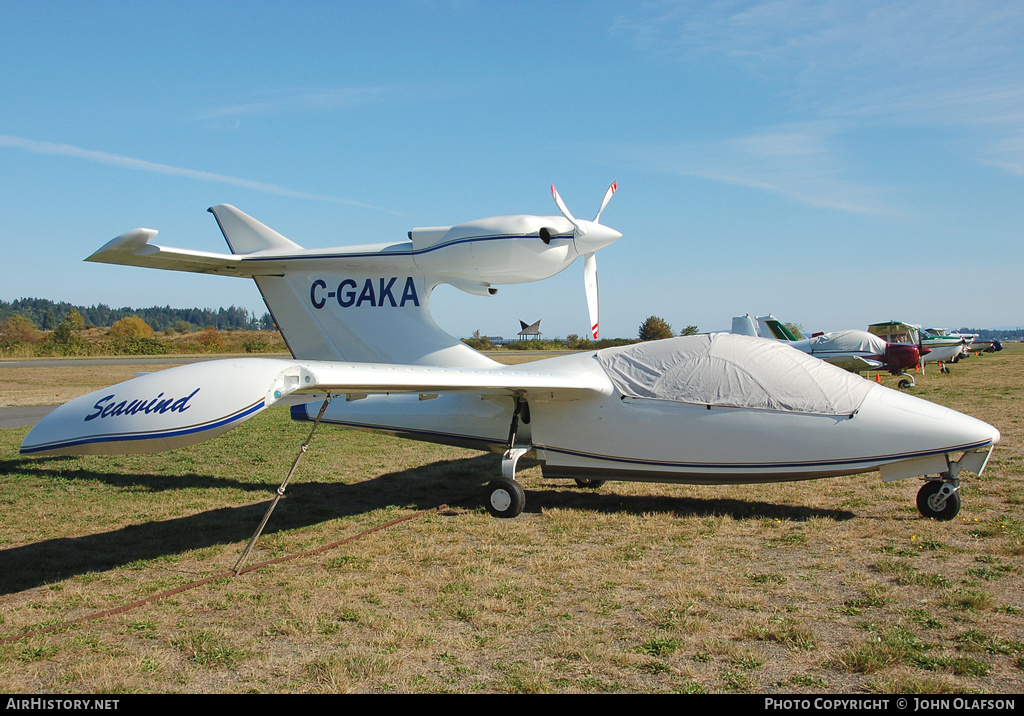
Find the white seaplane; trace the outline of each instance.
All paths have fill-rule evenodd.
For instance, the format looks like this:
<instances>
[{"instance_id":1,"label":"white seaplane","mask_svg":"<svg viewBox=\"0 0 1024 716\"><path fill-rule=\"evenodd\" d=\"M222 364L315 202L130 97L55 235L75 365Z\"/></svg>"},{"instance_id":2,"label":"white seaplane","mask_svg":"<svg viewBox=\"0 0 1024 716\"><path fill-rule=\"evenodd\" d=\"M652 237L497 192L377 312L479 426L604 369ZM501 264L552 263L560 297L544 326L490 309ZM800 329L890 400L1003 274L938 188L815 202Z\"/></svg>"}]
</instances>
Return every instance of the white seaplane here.
<instances>
[{"instance_id":1,"label":"white seaplane","mask_svg":"<svg viewBox=\"0 0 1024 716\"><path fill-rule=\"evenodd\" d=\"M89 261L253 278L289 347L292 358L231 358L165 369L74 399L50 413L25 437L20 451L27 456L152 452L182 447L220 435L291 394L327 395L292 407L292 418L502 452L501 473L486 489L486 506L497 517L513 517L522 511L526 495L514 476L519 459L528 453L541 462L544 476L574 479L582 486L595 486L608 479L713 484L758 483L821 478L879 470L884 481L927 476L917 501L923 515L950 520L960 509L959 487L962 470L981 474L1000 435L994 427L969 416L881 386L777 342L726 333L697 335L573 354L516 366L502 366L439 329L427 308L432 289L445 282L473 294L492 295L498 285L535 281L555 275L582 256L592 335L599 331L595 253L622 236L599 220L617 185L611 184L593 221L575 219L552 186L560 216L498 216L448 227L414 228L403 242L307 250L229 205L211 207L231 253L175 249L151 243L157 232L143 227L118 236L89 257Z\"/></svg>"}]
</instances>

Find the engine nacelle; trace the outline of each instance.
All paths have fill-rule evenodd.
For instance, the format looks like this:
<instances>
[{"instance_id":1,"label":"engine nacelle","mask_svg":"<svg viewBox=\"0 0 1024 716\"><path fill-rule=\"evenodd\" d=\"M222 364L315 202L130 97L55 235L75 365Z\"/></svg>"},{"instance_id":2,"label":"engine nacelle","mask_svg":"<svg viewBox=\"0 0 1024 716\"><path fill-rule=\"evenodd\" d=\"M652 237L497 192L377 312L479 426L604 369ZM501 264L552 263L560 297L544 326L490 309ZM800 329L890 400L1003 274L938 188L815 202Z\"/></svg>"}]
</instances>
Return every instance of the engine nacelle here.
<instances>
[{"instance_id":1,"label":"engine nacelle","mask_svg":"<svg viewBox=\"0 0 1024 716\"><path fill-rule=\"evenodd\" d=\"M510 284L537 281L553 276L568 267L580 254L576 249L573 225L563 217L518 215L484 219L447 227L415 228L409 234L412 243L414 263L426 274L465 290L482 293L493 284Z\"/></svg>"}]
</instances>

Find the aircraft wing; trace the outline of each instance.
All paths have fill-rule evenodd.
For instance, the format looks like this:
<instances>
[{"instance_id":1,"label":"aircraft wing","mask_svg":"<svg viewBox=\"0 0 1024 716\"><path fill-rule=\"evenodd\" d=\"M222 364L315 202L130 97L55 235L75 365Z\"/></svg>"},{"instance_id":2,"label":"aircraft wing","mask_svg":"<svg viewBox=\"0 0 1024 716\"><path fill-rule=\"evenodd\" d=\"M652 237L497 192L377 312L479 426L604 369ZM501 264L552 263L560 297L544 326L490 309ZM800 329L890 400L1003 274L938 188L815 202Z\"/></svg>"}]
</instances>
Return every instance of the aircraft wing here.
<instances>
[{"instance_id":1,"label":"aircraft wing","mask_svg":"<svg viewBox=\"0 0 1024 716\"><path fill-rule=\"evenodd\" d=\"M884 363L876 360L860 356L849 354L838 355L818 356L827 362L849 371L854 372L873 370L879 370L884 368Z\"/></svg>"},{"instance_id":2,"label":"aircraft wing","mask_svg":"<svg viewBox=\"0 0 1024 716\"><path fill-rule=\"evenodd\" d=\"M295 362L302 374L304 382L307 372L315 385L301 385L295 392L316 393L332 392L348 393L446 392L465 391L528 397L571 398L593 393L612 394L612 384L602 370L583 373L553 370L532 370L528 367L470 368L339 362Z\"/></svg>"},{"instance_id":3,"label":"aircraft wing","mask_svg":"<svg viewBox=\"0 0 1024 716\"><path fill-rule=\"evenodd\" d=\"M482 369L261 358L241 358L194 363L152 373L77 398L52 411L31 430L21 445L21 454L86 454L147 453L190 445L214 437L239 424L292 393L343 394L477 392L483 395L519 396L538 400L578 399L588 395L612 393L611 382L595 362L591 368L564 370L516 366Z\"/></svg>"}]
</instances>

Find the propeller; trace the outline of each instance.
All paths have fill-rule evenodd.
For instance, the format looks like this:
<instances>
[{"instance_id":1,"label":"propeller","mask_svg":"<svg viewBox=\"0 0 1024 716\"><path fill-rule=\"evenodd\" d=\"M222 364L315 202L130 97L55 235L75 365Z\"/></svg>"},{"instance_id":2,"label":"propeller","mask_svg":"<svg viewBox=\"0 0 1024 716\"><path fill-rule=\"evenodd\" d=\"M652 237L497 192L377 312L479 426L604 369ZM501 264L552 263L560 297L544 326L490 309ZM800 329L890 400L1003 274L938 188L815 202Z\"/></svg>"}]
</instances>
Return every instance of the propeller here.
<instances>
[{"instance_id":1,"label":"propeller","mask_svg":"<svg viewBox=\"0 0 1024 716\"><path fill-rule=\"evenodd\" d=\"M603 239L590 250L583 250L584 262L584 281L590 321L591 333L594 340L598 340L599 330L599 307L596 250L611 242ZM551 185L551 191L555 202L561 213L574 227L574 240L580 240L589 233L591 227L577 220L571 213L553 185ZM604 210L617 189L617 182L613 182L606 191L598 211L592 223L598 225L601 214ZM577 250L587 241L577 241ZM618 239L618 233L614 231L615 235L611 240ZM545 239L543 231L540 238ZM549 241L549 236L545 242Z\"/></svg>"},{"instance_id":2,"label":"propeller","mask_svg":"<svg viewBox=\"0 0 1024 716\"><path fill-rule=\"evenodd\" d=\"M601 214L608 204L617 189L617 182L613 182L606 191L599 209L594 219L594 223L599 223Z\"/></svg>"},{"instance_id":3,"label":"propeller","mask_svg":"<svg viewBox=\"0 0 1024 716\"><path fill-rule=\"evenodd\" d=\"M598 285L596 255L595 253L587 253L584 258L584 281L592 335L594 340L598 339L599 314Z\"/></svg>"}]
</instances>

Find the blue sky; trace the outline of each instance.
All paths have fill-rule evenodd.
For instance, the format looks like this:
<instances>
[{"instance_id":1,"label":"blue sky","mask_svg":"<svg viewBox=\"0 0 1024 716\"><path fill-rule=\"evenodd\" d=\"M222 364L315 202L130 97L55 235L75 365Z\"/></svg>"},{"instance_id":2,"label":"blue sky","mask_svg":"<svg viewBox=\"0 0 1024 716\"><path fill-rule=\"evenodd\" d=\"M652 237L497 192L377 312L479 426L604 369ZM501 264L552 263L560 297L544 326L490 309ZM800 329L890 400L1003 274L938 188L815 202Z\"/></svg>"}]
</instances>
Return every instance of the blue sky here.
<instances>
[{"instance_id":1,"label":"blue sky","mask_svg":"<svg viewBox=\"0 0 1024 716\"><path fill-rule=\"evenodd\" d=\"M223 241L207 206L230 202L307 248L404 239L408 229L513 213L557 214L548 189L553 182L575 215L591 218L608 183L617 179L620 189L601 218L625 236L598 254L602 336L634 337L644 317L659 314L676 327L725 330L734 314L771 312L810 331L849 329L892 318L938 326L1002 327L1024 325L1024 5L1018 2L578 2L433 1L228 3L6 2L0 15L0 300L32 296L87 305L205 307L236 305L264 313L252 281L83 263L83 259L115 235L140 225L160 230L159 243L222 252ZM439 325L456 335L515 335L519 320L536 321L547 336L587 333L582 260L547 282L504 287L491 299L440 287L430 301Z\"/></svg>"}]
</instances>

